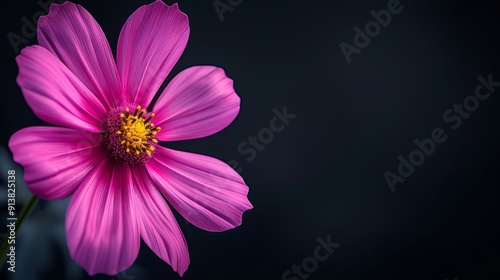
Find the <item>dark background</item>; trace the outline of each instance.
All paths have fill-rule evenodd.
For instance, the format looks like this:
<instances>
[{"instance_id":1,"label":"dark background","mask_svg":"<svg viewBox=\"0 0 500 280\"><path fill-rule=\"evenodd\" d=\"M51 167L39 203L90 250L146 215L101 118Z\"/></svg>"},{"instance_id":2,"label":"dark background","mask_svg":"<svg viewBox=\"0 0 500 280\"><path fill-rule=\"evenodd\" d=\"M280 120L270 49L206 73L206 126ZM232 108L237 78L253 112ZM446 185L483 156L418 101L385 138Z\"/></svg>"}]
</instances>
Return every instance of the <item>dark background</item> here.
<instances>
[{"instance_id":1,"label":"dark background","mask_svg":"<svg viewBox=\"0 0 500 280\"><path fill-rule=\"evenodd\" d=\"M242 100L241 112L235 121L225 130L208 138L167 144L173 148L210 155L226 161L236 160L250 189L249 197L255 208L245 213L242 226L224 233L209 233L179 220L189 246L191 265L182 279L281 279L284 272L313 254L319 236L342 245L310 275L307 279L500 279L500 186L499 182L500 130L498 126L500 99L495 92L456 130L443 121L443 112L473 93L480 75L500 81L500 9L496 1L400 1L404 9L358 54L352 55L352 62L348 64L339 47L342 41L353 45L354 27L363 28L372 18L369 11L385 9L389 1L244 1L220 20L211 1L182 1L179 8L190 17L191 37L185 52L167 80L186 67L202 64L222 66L235 81L235 88ZM1 144L5 147L11 134L24 127L43 124L26 104L16 83L15 53L7 38L8 32L21 33L23 15L29 18L42 9L33 1L10 1L2 16L4 22L1 35L2 77ZM398 183L392 193L383 175L385 171L397 172L398 155L407 156L415 148L414 139L430 138L432 129L442 127L448 137L404 183ZM132 12L151 1L78 1L100 22L114 52L121 27ZM34 269L36 262L45 261L36 279L64 279L66 247L49 246L43 250L25 245L25 261L17 263L17 271ZM249 163L237 150L239 144L269 125L274 108L281 110L284 106L297 117ZM135 268L118 277L102 275L90 277L81 270L82 279L179 279L178 275L143 244ZM25 226L17 235L36 236L49 229ZM30 217L49 207L52 202L41 201ZM28 44L37 44L34 37Z\"/></svg>"}]
</instances>

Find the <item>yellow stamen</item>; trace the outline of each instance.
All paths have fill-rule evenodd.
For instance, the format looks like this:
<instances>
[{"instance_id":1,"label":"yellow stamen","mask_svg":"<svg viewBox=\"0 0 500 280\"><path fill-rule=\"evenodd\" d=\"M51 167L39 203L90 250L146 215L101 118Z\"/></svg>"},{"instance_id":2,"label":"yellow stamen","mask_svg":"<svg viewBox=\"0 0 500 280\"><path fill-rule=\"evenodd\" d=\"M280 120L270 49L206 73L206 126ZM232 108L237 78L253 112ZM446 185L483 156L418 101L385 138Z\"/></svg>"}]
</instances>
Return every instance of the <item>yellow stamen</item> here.
<instances>
[{"instance_id":1,"label":"yellow stamen","mask_svg":"<svg viewBox=\"0 0 500 280\"><path fill-rule=\"evenodd\" d=\"M129 153L133 151L135 155L139 155L144 152L150 157L152 157L151 151L154 151L155 149L152 143L159 143L155 136L160 131L160 127L156 127L149 121L155 116L152 112L147 118L143 118L147 111L141 108L141 106L137 106L133 114L130 111L127 107L125 113L120 114L122 121L120 129L116 133L121 136L120 144L126 146L126 152Z\"/></svg>"}]
</instances>

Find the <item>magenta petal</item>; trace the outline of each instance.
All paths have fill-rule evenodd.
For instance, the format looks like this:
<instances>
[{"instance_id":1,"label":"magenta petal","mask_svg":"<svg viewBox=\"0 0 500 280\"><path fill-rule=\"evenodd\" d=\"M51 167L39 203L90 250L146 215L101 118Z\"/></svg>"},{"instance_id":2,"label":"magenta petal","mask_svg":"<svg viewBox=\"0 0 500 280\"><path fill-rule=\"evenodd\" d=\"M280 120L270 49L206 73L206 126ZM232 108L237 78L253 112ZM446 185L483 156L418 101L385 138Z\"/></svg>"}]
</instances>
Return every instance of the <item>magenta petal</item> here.
<instances>
[{"instance_id":1,"label":"magenta petal","mask_svg":"<svg viewBox=\"0 0 500 280\"><path fill-rule=\"evenodd\" d=\"M137 202L135 206L135 211L140 228L142 238L155 254L167 263L182 276L187 269L189 264L189 254L186 241L182 232L166 201L155 187L144 167L138 167L134 173L135 183L137 194L136 193Z\"/></svg>"},{"instance_id":2,"label":"magenta petal","mask_svg":"<svg viewBox=\"0 0 500 280\"><path fill-rule=\"evenodd\" d=\"M220 68L212 66L195 66L187 69L178 74L168 85L159 98L153 109L156 114L154 121L155 125L163 128L158 135L158 139L165 141L172 141L193 139L208 136L218 132L228 126L235 118L239 112L240 106L240 99L233 89L233 80L227 77L224 71Z\"/></svg>"},{"instance_id":3,"label":"magenta petal","mask_svg":"<svg viewBox=\"0 0 500 280\"><path fill-rule=\"evenodd\" d=\"M69 251L74 260L91 275L102 273L114 275L126 269L133 264L139 252L140 240L140 232L133 202L131 171L128 166L113 162L102 161L95 169L82 183L75 193L68 207L66 218L66 229Z\"/></svg>"},{"instance_id":4,"label":"magenta petal","mask_svg":"<svg viewBox=\"0 0 500 280\"><path fill-rule=\"evenodd\" d=\"M50 127L28 127L17 132L10 138L9 146L13 154L15 161L24 167L24 178L30 191L34 194L45 199L60 199L72 194L81 182L93 169L95 165L102 161L107 156L102 150L102 140L97 134L64 128Z\"/></svg>"},{"instance_id":5,"label":"magenta petal","mask_svg":"<svg viewBox=\"0 0 500 280\"><path fill-rule=\"evenodd\" d=\"M205 156L158 147L156 154L148 166L148 171L156 185L167 199L185 219L200 228L209 231L219 232L239 226L242 222L242 216L245 211L253 208L247 197L248 189L240 175L225 163L212 157Z\"/></svg>"},{"instance_id":6,"label":"magenta petal","mask_svg":"<svg viewBox=\"0 0 500 280\"><path fill-rule=\"evenodd\" d=\"M125 88L123 89L128 95L127 101L135 105L147 107L165 79L182 54L188 41L189 33L188 17L183 13L179 11L177 4L169 6L160 1L156 1L150 4L142 6L129 17L120 34L118 43L117 56L118 70Z\"/></svg>"},{"instance_id":7,"label":"magenta petal","mask_svg":"<svg viewBox=\"0 0 500 280\"><path fill-rule=\"evenodd\" d=\"M101 28L92 16L82 6L67 2L61 5L51 4L49 15L40 17L38 24L38 38L39 44L47 49L60 59L75 75L102 103L106 105L106 109L118 105L117 103L123 100L121 93L121 87L116 65L108 42Z\"/></svg>"},{"instance_id":8,"label":"magenta petal","mask_svg":"<svg viewBox=\"0 0 500 280\"><path fill-rule=\"evenodd\" d=\"M38 117L47 122L57 125L93 132L101 132L102 121L106 118L107 113L101 102L79 81L77 77L51 53L43 47L37 45L24 48L16 59L19 67L19 73L17 81L23 93L27 103Z\"/></svg>"}]
</instances>

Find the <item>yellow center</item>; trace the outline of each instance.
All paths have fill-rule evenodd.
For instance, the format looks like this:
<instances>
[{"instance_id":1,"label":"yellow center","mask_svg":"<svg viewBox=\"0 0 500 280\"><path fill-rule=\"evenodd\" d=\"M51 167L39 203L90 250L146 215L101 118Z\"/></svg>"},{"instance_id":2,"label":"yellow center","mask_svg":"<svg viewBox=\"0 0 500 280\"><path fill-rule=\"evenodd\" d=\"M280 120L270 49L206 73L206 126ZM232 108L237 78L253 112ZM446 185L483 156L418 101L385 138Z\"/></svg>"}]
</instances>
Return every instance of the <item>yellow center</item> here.
<instances>
[{"instance_id":1,"label":"yellow center","mask_svg":"<svg viewBox=\"0 0 500 280\"><path fill-rule=\"evenodd\" d=\"M146 119L142 116L147 113L145 109L141 109L141 106L137 106L136 111L132 114L127 107L125 112L120 114L121 120L121 126L116 132L121 138L120 144L125 146L126 152L128 153L132 152L138 155L145 152L150 157L152 156L151 152L156 148L150 142L157 143L156 134L160 131L160 127L156 127L149 121L154 117L154 113L151 113Z\"/></svg>"}]
</instances>

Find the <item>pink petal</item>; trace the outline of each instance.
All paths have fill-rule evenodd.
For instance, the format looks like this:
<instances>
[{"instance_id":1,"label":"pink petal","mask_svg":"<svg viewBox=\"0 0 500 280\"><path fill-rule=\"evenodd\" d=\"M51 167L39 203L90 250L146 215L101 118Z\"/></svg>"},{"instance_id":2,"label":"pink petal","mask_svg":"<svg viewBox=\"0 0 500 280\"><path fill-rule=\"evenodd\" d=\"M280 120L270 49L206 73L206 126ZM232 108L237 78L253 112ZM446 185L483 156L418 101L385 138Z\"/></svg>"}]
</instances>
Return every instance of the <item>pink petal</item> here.
<instances>
[{"instance_id":1,"label":"pink petal","mask_svg":"<svg viewBox=\"0 0 500 280\"><path fill-rule=\"evenodd\" d=\"M102 132L101 125L107 114L102 104L78 79L70 70L59 61L56 57L43 47L37 45L24 48L16 59L19 67L19 73L17 81L22 90L27 103L38 117L45 121L53 124L67 127L80 129L92 132Z\"/></svg>"},{"instance_id":2,"label":"pink petal","mask_svg":"<svg viewBox=\"0 0 500 280\"><path fill-rule=\"evenodd\" d=\"M34 194L44 199L60 199L72 194L85 177L93 170L95 165L102 161L106 157L106 153L102 149L102 140L97 134L65 128L49 127L28 127L17 132L10 138L9 146L13 154L15 161L24 167L24 178L30 191Z\"/></svg>"},{"instance_id":3,"label":"pink petal","mask_svg":"<svg viewBox=\"0 0 500 280\"><path fill-rule=\"evenodd\" d=\"M124 90L128 95L127 101L135 105L147 107L173 67L180 57L188 41L189 33L188 17L178 9L178 5L168 6L161 1L156 1L150 4L142 6L130 16L120 33L117 52L117 65L124 86Z\"/></svg>"},{"instance_id":4,"label":"pink petal","mask_svg":"<svg viewBox=\"0 0 500 280\"><path fill-rule=\"evenodd\" d=\"M240 106L240 99L233 89L233 80L227 77L223 69L212 66L195 66L187 69L178 74L169 84L165 89L159 98L153 109L156 114L153 122L162 129L157 138L163 141L170 141L185 140L199 138L211 135L220 131L226 127L235 119L239 112Z\"/></svg>"},{"instance_id":5,"label":"pink petal","mask_svg":"<svg viewBox=\"0 0 500 280\"><path fill-rule=\"evenodd\" d=\"M156 185L167 199L185 219L202 229L215 232L224 231L239 226L242 222L242 216L245 211L253 208L247 197L248 188L239 174L226 164L221 161L211 157L173 150L157 146L157 153L148 166L148 171Z\"/></svg>"},{"instance_id":6,"label":"pink petal","mask_svg":"<svg viewBox=\"0 0 500 280\"><path fill-rule=\"evenodd\" d=\"M137 193L135 197L137 198L135 209L139 223L142 238L145 242L155 253L158 256L167 263L182 276L187 269L189 264L189 255L186 241L177 222L165 200L159 192L154 186L145 168L140 166L134 173L135 183Z\"/></svg>"},{"instance_id":7,"label":"pink petal","mask_svg":"<svg viewBox=\"0 0 500 280\"><path fill-rule=\"evenodd\" d=\"M68 207L66 218L66 229L69 251L74 260L91 275L102 273L114 275L126 269L133 264L139 252L140 240L139 228L133 203L133 188L130 168L114 161L102 161L95 169L82 183L75 193Z\"/></svg>"},{"instance_id":8,"label":"pink petal","mask_svg":"<svg viewBox=\"0 0 500 280\"><path fill-rule=\"evenodd\" d=\"M108 42L102 30L90 13L80 6L66 1L63 5L51 4L49 15L40 17L38 24L38 38L39 44L47 49L60 59L101 102L106 105L106 110L119 104L123 99L121 95L121 88L116 65Z\"/></svg>"}]
</instances>

